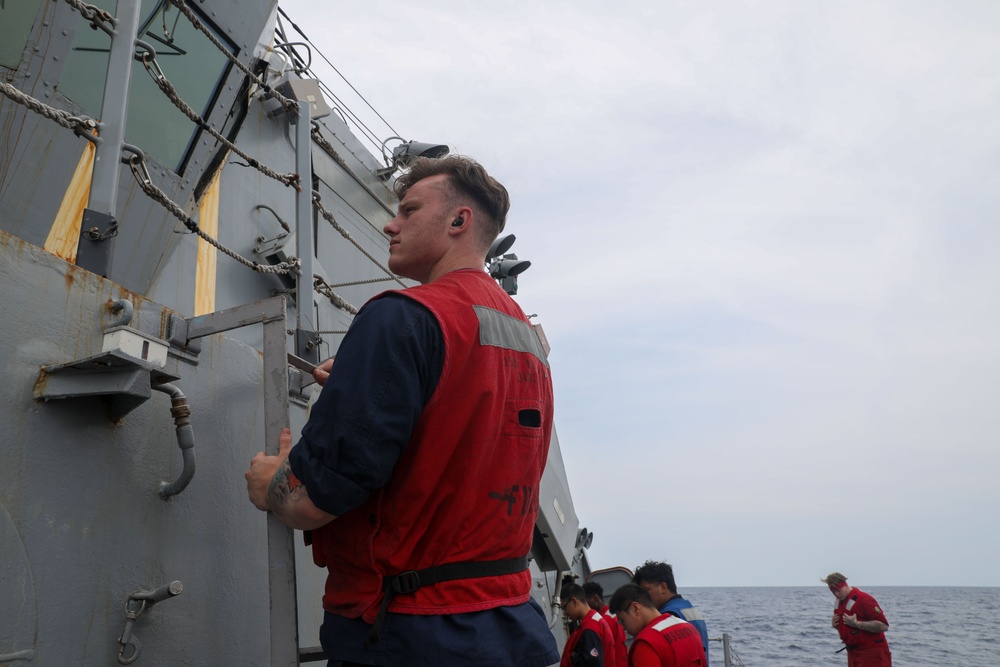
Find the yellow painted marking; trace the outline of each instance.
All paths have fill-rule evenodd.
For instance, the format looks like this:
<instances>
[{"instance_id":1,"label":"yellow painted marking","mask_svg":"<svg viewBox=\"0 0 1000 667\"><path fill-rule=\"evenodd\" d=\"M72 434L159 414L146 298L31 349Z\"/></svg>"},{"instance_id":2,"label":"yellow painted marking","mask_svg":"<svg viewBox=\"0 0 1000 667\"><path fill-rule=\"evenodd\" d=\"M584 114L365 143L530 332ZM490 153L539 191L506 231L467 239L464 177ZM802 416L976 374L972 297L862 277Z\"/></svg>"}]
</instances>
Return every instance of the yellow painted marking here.
<instances>
[{"instance_id":1,"label":"yellow painted marking","mask_svg":"<svg viewBox=\"0 0 1000 667\"><path fill-rule=\"evenodd\" d=\"M216 281L217 277L217 249L199 237L197 254L194 316L215 312ZM218 238L221 173L221 165L211 183L204 193L199 205L199 226L205 233L214 238Z\"/></svg>"},{"instance_id":2,"label":"yellow painted marking","mask_svg":"<svg viewBox=\"0 0 1000 667\"><path fill-rule=\"evenodd\" d=\"M92 142L86 142L80 159L65 193L44 245L45 250L71 263L75 263L81 230L83 213L88 204L96 147Z\"/></svg>"}]
</instances>

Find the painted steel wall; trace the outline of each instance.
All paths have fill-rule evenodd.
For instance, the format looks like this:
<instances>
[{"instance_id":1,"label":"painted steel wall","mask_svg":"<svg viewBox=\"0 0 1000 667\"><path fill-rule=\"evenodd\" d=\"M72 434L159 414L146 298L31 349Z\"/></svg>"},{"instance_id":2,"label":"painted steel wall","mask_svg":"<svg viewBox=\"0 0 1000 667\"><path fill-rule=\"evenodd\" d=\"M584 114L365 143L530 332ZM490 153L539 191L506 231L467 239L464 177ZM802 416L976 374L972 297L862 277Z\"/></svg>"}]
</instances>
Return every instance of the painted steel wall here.
<instances>
[{"instance_id":1,"label":"painted steel wall","mask_svg":"<svg viewBox=\"0 0 1000 667\"><path fill-rule=\"evenodd\" d=\"M107 400L99 397L38 401L40 368L86 358L101 351L104 331L115 319L109 304L123 298L135 305L131 326L159 339L169 338L171 317L192 318L199 293L210 291L215 310L256 302L288 290L288 281L254 272L219 253L208 275L199 264L198 240L139 190L123 167L118 200L120 227L111 279L102 279L44 250L65 201L70 201L85 141L0 95L0 298L5 314L0 320L0 421L4 426L0 455L0 664L83 665L116 663L128 594L180 580L184 592L141 613L132 630L141 643L138 665L267 665L270 661L266 517L247 502L243 476L251 457L265 446L260 325L202 338L196 356L172 347L165 370L191 401L197 470L188 488L169 502L158 497L160 481L177 479L182 466L168 396L158 393L117 422L109 419ZM311 148L316 190L339 224L381 264L388 262L388 242L381 230L396 205L391 190L372 174L380 165L336 115L323 119L319 132L337 156L313 141ZM285 249L295 254L295 192L228 157L222 166L218 189L218 240L251 259L259 237L273 238L281 229L265 204L293 226ZM539 499L542 513L535 555L533 591L558 639L565 637L556 602L562 569L586 575L586 557L573 543L579 527L555 436ZM53 89L75 29L91 30L67 4L45 2L18 70L0 72L15 86L68 111L80 111ZM315 212L302 231L316 236L314 271L332 283L385 278L386 274ZM282 173L295 166L295 128L268 113L274 105L253 97L236 144ZM268 40L274 2L242 2L238 13L222 0L198 3L240 47L244 62ZM316 567L296 534L299 646L317 645L324 572ZM202 138L183 178L151 161L151 178L192 214L199 209L192 193L219 148ZM353 317L316 294L318 329L346 330ZM338 288L337 293L358 308L375 293L401 285L386 281ZM302 428L312 388L290 402L293 433ZM241 76L232 75L216 105L220 112L233 108ZM324 357L336 353L342 335L322 334ZM289 293L288 329L295 328L296 310ZM70 219L83 211L63 211Z\"/></svg>"},{"instance_id":2,"label":"painted steel wall","mask_svg":"<svg viewBox=\"0 0 1000 667\"><path fill-rule=\"evenodd\" d=\"M259 352L220 334L206 340L197 366L170 356L166 371L181 377L175 384L190 397L198 469L189 487L169 502L158 497L159 483L177 478L181 462L167 396L158 393L118 422L110 421L104 397L40 402L32 398L41 366L67 362L99 352L110 301L126 297L137 304L133 325L157 336L169 311L5 234L0 234L0 279L9 316L0 320L0 349L6 350L0 396L5 433L0 474L0 519L4 548L4 595L0 597L0 655L33 649L35 664L115 664L119 637L125 625L124 606L129 593L180 580L184 592L149 609L133 627L142 644L141 665L267 664L268 596L263 514L248 504L242 472L264 443Z\"/></svg>"}]
</instances>

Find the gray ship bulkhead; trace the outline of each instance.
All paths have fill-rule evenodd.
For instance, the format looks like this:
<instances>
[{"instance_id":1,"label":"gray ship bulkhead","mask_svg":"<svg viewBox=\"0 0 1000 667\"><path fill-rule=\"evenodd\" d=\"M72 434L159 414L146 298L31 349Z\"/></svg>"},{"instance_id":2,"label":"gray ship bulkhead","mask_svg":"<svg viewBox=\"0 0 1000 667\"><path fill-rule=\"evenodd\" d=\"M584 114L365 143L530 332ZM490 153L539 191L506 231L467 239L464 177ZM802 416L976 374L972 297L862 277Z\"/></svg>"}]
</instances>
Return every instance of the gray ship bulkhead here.
<instances>
[{"instance_id":1,"label":"gray ship bulkhead","mask_svg":"<svg viewBox=\"0 0 1000 667\"><path fill-rule=\"evenodd\" d=\"M254 454L265 447L279 420L301 430L315 386L283 365L291 389L278 400L268 392L278 375L266 373L289 352L302 352L296 328L319 340L318 357L333 356L354 314L318 292L307 312L297 313L294 277L254 271L211 247L140 189L129 166L119 164L114 216L118 223L106 279L75 264L94 153L92 144L7 96L0 96L0 286L5 313L0 322L0 420L5 425L0 472L0 665L117 665L123 632L137 638L135 665L297 665L299 648L317 645L324 572L315 567L297 532L292 538L295 566L274 571L275 528L248 503L242 474ZM305 157L313 174L306 184L343 231L338 231L317 208L300 222L296 190L257 171L167 103L142 64L134 61L125 141L144 150L149 178L224 246L263 265L297 255L302 231L313 249L312 271L355 309L376 293L403 285L386 274L389 247L381 229L392 216L396 198L375 171L383 167L336 113L313 125ZM140 9L140 39L154 46L165 75L204 118L243 151L282 175L302 170L297 125L171 5L145 0ZM100 119L109 37L91 26L68 1L6 2L0 12L0 80L56 109ZM112 307L123 300L132 304L126 327L137 332L134 340L169 346L161 368L135 372L167 376L190 402L196 472L185 490L165 501L160 484L178 479L183 467L169 395L143 388L128 395L128 412L111 413L118 380L97 374L58 378L44 370L100 356L122 314ZM535 595L560 640L565 636L555 597L562 572L590 572L556 436L542 483L533 567ZM206 1L189 5L241 64L271 63L254 71L274 83L283 61L271 47L277 17L275 3ZM272 302L277 295L287 303L285 346L269 344L260 321L193 337L193 328L218 326L233 309ZM129 595L174 583L183 584L155 604L129 606ZM272 605L286 595L299 617L275 620ZM65 385L79 388L77 396L63 398ZM126 631L127 610L141 610ZM116 4L102 0L95 4L113 12ZM274 417L275 406L286 406L287 416Z\"/></svg>"}]
</instances>

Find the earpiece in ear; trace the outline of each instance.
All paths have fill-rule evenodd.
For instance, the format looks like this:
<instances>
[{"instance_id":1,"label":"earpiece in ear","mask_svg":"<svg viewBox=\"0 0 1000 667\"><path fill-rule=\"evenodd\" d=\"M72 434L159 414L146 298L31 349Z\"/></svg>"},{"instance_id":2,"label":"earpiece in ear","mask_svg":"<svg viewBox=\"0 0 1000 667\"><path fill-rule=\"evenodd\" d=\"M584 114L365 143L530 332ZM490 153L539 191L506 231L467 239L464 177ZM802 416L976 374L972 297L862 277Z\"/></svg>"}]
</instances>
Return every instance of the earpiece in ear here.
<instances>
[{"instance_id":1,"label":"earpiece in ear","mask_svg":"<svg viewBox=\"0 0 1000 667\"><path fill-rule=\"evenodd\" d=\"M452 222L452 226L455 227L460 227L464 224L462 219L463 218L459 217Z\"/></svg>"}]
</instances>

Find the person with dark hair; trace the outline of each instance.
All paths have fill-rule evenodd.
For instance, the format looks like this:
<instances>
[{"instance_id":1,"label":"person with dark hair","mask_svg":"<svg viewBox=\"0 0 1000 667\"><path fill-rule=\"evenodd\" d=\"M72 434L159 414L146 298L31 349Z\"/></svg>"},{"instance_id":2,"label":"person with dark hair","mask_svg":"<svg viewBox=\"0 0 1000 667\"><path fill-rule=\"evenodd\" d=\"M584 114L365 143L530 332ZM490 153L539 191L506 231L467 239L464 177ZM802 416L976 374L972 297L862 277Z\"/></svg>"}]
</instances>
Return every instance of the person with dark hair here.
<instances>
[{"instance_id":1,"label":"person with dark hair","mask_svg":"<svg viewBox=\"0 0 1000 667\"><path fill-rule=\"evenodd\" d=\"M836 628L847 650L848 667L892 667L891 654L884 634L889 628L888 620L876 600L869 594L848 585L846 576L837 571L820 580L827 585L838 602L832 618L832 627Z\"/></svg>"},{"instance_id":2,"label":"person with dark hair","mask_svg":"<svg viewBox=\"0 0 1000 667\"><path fill-rule=\"evenodd\" d=\"M567 617L580 624L567 641L564 647L560 667L614 667L616 663L614 641L609 627L600 614L587 603L584 588L574 582L563 586L560 593L561 607Z\"/></svg>"},{"instance_id":3,"label":"person with dark hair","mask_svg":"<svg viewBox=\"0 0 1000 667\"><path fill-rule=\"evenodd\" d=\"M293 528L307 530L316 564L328 569L320 640L331 666L369 665L421 667L548 666L560 657L542 609L530 596L532 578L527 566L537 513L539 485L551 438L553 406L551 373L541 342L521 309L484 270L486 251L505 221L509 205L508 191L471 158L453 156L442 159L417 159L397 181L398 214L383 227L389 241L389 269L421 284L383 293L368 301L356 316L335 358L313 374L323 388L295 447L288 429L282 432L279 456L256 455L246 475L250 502Z\"/></svg>"},{"instance_id":4,"label":"person with dark hair","mask_svg":"<svg viewBox=\"0 0 1000 667\"><path fill-rule=\"evenodd\" d=\"M618 667L627 667L627 650L625 640L625 630L614 614L610 613L609 608L603 598L603 588L598 582L585 582L582 587L586 596L586 600L589 606L600 613L603 619L608 625L614 642L615 654L614 664ZM606 660L609 666L611 661Z\"/></svg>"},{"instance_id":5,"label":"person with dark hair","mask_svg":"<svg viewBox=\"0 0 1000 667\"><path fill-rule=\"evenodd\" d=\"M644 564L636 568L632 581L648 592L651 598L661 613L668 613L688 621L696 628L701 637L707 665L708 647L708 635L707 624L700 611L678 593L671 564L663 562L647 560Z\"/></svg>"},{"instance_id":6,"label":"person with dark hair","mask_svg":"<svg viewBox=\"0 0 1000 667\"><path fill-rule=\"evenodd\" d=\"M708 661L698 632L693 625L672 614L659 612L648 592L636 584L626 584L614 592L609 604L610 610L618 617L625 628L634 639L628 655L630 667L704 667Z\"/></svg>"}]
</instances>

